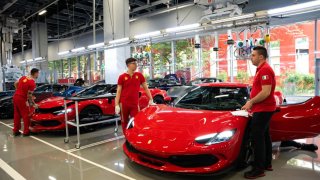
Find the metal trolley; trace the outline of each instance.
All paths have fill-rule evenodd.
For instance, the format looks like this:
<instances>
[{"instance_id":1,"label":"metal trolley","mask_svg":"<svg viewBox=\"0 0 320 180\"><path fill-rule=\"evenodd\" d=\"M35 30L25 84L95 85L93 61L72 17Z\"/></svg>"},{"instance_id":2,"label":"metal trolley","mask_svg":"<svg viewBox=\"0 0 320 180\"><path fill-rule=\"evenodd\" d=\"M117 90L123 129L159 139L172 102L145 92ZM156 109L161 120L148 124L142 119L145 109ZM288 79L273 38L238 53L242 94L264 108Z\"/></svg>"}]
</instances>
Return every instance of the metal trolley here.
<instances>
[{"instance_id":1,"label":"metal trolley","mask_svg":"<svg viewBox=\"0 0 320 180\"><path fill-rule=\"evenodd\" d=\"M103 96L99 97L86 98L72 97L68 97L64 99L65 120L66 132L66 136L64 140L65 144L69 142L69 132L68 125L70 125L76 127L77 131L77 143L75 146L78 150L80 147L80 127L90 126L93 125L100 124L108 122L116 122L116 126L114 130L116 132L118 132L118 122L120 119L120 117L119 116L109 117L111 116L105 117L99 117L96 122L86 123L81 123L80 125L79 114L79 109L78 105L80 101L90 100L97 99L113 98L116 96ZM67 109L67 101L73 101L75 104L75 109L76 117L75 122L72 122L68 120Z\"/></svg>"}]
</instances>

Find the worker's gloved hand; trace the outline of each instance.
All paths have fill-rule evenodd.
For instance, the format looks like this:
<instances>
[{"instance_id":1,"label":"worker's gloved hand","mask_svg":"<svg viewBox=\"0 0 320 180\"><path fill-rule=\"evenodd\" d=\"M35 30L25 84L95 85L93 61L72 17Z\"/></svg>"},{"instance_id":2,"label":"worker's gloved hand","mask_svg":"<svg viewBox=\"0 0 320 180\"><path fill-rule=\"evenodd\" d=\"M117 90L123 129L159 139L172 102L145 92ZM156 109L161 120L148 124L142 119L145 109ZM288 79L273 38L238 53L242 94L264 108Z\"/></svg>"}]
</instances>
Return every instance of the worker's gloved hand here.
<instances>
[{"instance_id":1,"label":"worker's gloved hand","mask_svg":"<svg viewBox=\"0 0 320 180\"><path fill-rule=\"evenodd\" d=\"M36 109L38 109L40 107L36 104L35 104L32 106Z\"/></svg>"},{"instance_id":2,"label":"worker's gloved hand","mask_svg":"<svg viewBox=\"0 0 320 180\"><path fill-rule=\"evenodd\" d=\"M26 101L26 106L29 107L30 105L28 101Z\"/></svg>"},{"instance_id":3,"label":"worker's gloved hand","mask_svg":"<svg viewBox=\"0 0 320 180\"><path fill-rule=\"evenodd\" d=\"M155 106L157 104L153 102L153 100L149 100L149 106Z\"/></svg>"},{"instance_id":4,"label":"worker's gloved hand","mask_svg":"<svg viewBox=\"0 0 320 180\"><path fill-rule=\"evenodd\" d=\"M115 107L115 114L118 115L120 114L120 106L118 105L116 106Z\"/></svg>"}]
</instances>

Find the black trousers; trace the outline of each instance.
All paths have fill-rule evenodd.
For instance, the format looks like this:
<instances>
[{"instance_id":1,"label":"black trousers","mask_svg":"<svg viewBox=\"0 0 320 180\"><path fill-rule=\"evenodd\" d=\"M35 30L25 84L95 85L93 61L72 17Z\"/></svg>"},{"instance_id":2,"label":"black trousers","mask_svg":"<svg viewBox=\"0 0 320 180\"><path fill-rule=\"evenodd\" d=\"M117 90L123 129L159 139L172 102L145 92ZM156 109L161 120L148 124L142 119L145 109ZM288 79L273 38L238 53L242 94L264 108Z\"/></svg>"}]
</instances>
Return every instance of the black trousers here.
<instances>
[{"instance_id":1,"label":"black trousers","mask_svg":"<svg viewBox=\"0 0 320 180\"><path fill-rule=\"evenodd\" d=\"M271 166L272 156L272 142L270 137L269 128L270 121L273 114L273 112L255 112L257 113L253 113L253 115L251 125L251 135L252 143L253 147L254 157L253 167L256 168L263 170L267 167Z\"/></svg>"}]
</instances>

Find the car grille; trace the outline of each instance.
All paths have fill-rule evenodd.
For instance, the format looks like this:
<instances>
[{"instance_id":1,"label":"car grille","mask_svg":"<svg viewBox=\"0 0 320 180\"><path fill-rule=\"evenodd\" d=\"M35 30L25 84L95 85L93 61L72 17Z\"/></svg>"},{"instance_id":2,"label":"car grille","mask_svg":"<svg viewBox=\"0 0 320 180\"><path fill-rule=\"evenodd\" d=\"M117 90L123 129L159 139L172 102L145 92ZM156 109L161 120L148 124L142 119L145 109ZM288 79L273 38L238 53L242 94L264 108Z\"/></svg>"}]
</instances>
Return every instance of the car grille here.
<instances>
[{"instance_id":1,"label":"car grille","mask_svg":"<svg viewBox=\"0 0 320 180\"><path fill-rule=\"evenodd\" d=\"M179 166L185 168L193 168L211 166L216 163L218 162L218 158L214 156L209 154L193 155L177 155L171 156L168 158L163 158L148 154L140 151L135 148L127 141L126 142L126 146L129 151L137 154L142 155L139 159L144 162L152 164L156 166L163 166L165 162L168 162L177 166Z\"/></svg>"},{"instance_id":2,"label":"car grille","mask_svg":"<svg viewBox=\"0 0 320 180\"><path fill-rule=\"evenodd\" d=\"M60 106L62 107L48 108L38 108L36 111L36 113L45 114L53 113L54 112L64 110L64 107Z\"/></svg>"},{"instance_id":3,"label":"car grille","mask_svg":"<svg viewBox=\"0 0 320 180\"><path fill-rule=\"evenodd\" d=\"M33 121L31 122L31 126L34 126L39 125L45 127L53 127L61 125L61 122L59 121L53 120L50 120L46 121Z\"/></svg>"}]
</instances>

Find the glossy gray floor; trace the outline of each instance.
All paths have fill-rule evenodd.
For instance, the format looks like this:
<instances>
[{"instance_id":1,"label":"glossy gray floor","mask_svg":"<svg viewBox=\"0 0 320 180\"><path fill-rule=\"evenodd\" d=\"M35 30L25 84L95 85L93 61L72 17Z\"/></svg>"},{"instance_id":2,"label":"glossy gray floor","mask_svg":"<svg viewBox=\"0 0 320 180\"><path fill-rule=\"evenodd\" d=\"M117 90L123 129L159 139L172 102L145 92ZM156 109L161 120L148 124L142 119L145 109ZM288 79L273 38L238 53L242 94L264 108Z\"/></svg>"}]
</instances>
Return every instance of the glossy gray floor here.
<instances>
[{"instance_id":1,"label":"glossy gray floor","mask_svg":"<svg viewBox=\"0 0 320 180\"><path fill-rule=\"evenodd\" d=\"M63 142L64 136L64 132L52 133L43 133L35 136L27 137L13 137L11 132L12 120L0 120L0 156L1 160L0 167L6 164L10 167L18 174L24 178L30 180L91 180L110 179L114 180L123 179L137 179L141 180L154 179L243 179L243 171L232 171L222 176L214 177L204 177L184 176L173 174L163 173L139 166L129 161L122 151L122 145L124 141L122 134L114 134L112 125L103 125L104 127L92 132L87 132L81 135L82 143L82 149L78 150L73 147L76 142L75 134L73 134L68 145ZM259 179L267 179L288 179L293 180L297 179L320 180L320 151L314 152L310 152L287 148L288 149L275 150L273 165L275 170L272 172L266 172L267 176ZM0 180L16 179L12 177L12 170L9 172L8 168L0 169ZM312 139L299 140L310 143L315 142L320 148L320 137Z\"/></svg>"}]
</instances>

